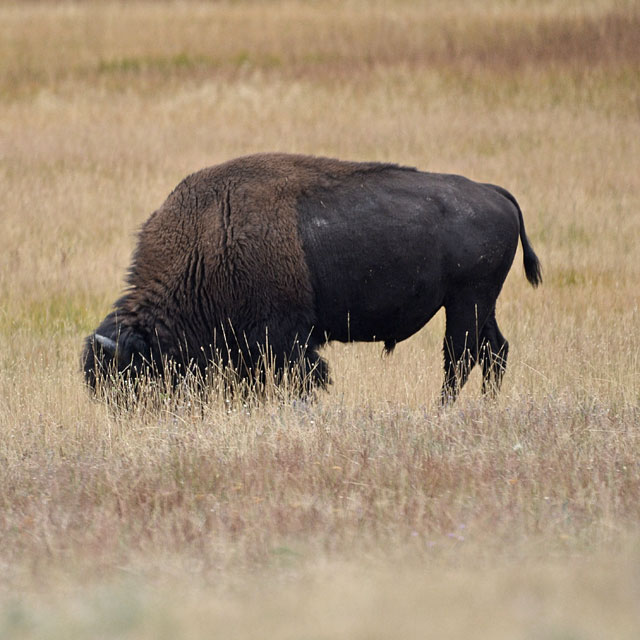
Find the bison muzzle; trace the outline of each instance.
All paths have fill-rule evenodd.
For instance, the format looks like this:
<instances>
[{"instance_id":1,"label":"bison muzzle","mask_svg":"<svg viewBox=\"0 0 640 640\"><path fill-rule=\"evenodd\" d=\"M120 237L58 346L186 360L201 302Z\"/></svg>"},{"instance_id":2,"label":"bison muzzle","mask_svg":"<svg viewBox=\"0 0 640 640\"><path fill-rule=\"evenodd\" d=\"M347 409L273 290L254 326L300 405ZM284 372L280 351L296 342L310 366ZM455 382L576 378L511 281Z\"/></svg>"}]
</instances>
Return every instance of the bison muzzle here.
<instances>
[{"instance_id":1,"label":"bison muzzle","mask_svg":"<svg viewBox=\"0 0 640 640\"><path fill-rule=\"evenodd\" d=\"M477 183L460 176L430 173L391 164L347 162L299 155L258 154L201 170L185 178L143 225L127 278L128 288L96 330L85 341L83 360L86 382L93 388L115 378L107 372L120 372L134 379L142 374L162 376L169 364L180 373L191 371L205 375L213 361L232 365L249 377L256 375L268 353L275 372L298 371L307 388L325 387L329 380L328 367L317 351L326 341L383 341L387 351L422 328L442 306L446 309L443 402L453 401L475 363L482 362L483 390L498 389L507 364L508 344L496 324L496 302L521 240L526 277L534 287L541 282L541 266L526 236L522 213L514 197L499 186Z\"/></svg>"}]
</instances>

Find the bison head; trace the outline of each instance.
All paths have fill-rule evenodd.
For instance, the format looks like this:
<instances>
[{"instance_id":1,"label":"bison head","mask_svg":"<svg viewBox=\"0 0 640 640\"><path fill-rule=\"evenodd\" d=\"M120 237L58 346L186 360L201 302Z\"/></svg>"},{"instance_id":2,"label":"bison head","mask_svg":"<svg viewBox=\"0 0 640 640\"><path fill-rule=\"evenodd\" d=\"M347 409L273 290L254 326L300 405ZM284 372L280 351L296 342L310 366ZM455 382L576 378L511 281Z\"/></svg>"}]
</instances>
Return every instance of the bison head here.
<instances>
[{"instance_id":1,"label":"bison head","mask_svg":"<svg viewBox=\"0 0 640 640\"><path fill-rule=\"evenodd\" d=\"M86 338L82 359L86 383L96 392L100 380L119 378L126 380L135 380L144 372L152 366L151 350L148 338L141 332L133 327L127 326L119 322L115 313L108 315L95 332Z\"/></svg>"}]
</instances>

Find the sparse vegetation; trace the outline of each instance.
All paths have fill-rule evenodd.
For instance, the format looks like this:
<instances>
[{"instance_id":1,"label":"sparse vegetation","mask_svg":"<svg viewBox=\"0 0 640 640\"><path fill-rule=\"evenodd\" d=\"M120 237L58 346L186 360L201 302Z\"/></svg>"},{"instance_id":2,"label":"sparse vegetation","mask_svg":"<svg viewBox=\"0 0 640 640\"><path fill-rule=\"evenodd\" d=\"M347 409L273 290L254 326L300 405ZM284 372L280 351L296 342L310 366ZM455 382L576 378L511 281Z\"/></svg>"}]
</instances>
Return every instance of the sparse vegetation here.
<instances>
[{"instance_id":1,"label":"sparse vegetation","mask_svg":"<svg viewBox=\"0 0 640 640\"><path fill-rule=\"evenodd\" d=\"M639 309L640 163L640 6L635 2L413 2L248 2L5 2L0 5L0 401L0 637L211 637L351 638L636 638L640 632L638 569L640 565L640 314ZM266 402L226 403L220 394L202 404L188 394L119 413L84 390L79 361L82 339L102 318L121 290L138 226L188 172L243 154L267 149L399 162L501 184L518 196L530 238L544 265L545 284L535 292L524 281L519 254L499 301L499 322L512 347L503 392L496 401L482 402L477 371L454 407L440 411L442 317L382 359L380 345L332 345L325 350L336 383L312 405L285 394Z\"/></svg>"}]
</instances>

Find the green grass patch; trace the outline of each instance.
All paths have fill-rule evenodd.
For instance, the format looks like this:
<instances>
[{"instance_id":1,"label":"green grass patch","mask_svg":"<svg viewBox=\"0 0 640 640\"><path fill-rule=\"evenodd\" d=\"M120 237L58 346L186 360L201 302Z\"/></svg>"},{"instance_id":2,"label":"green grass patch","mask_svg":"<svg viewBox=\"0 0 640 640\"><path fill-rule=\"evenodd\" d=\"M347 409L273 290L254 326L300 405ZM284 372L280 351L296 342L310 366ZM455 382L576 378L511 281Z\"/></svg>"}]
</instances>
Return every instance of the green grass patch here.
<instances>
[{"instance_id":1,"label":"green grass patch","mask_svg":"<svg viewBox=\"0 0 640 640\"><path fill-rule=\"evenodd\" d=\"M219 65L213 58L199 55L192 55L185 52L181 52L171 56L127 56L102 60L97 65L98 74L111 74L116 73L137 74L150 71L171 72L193 69L197 67L214 67Z\"/></svg>"},{"instance_id":2,"label":"green grass patch","mask_svg":"<svg viewBox=\"0 0 640 640\"><path fill-rule=\"evenodd\" d=\"M99 320L101 308L104 316L106 308L102 297L84 293L80 294L68 295L61 293L56 293L48 297L26 301L19 305L15 303L7 305L0 313L0 333L9 337L19 331L26 331L37 337L57 336L72 334L84 335L89 333L95 326Z\"/></svg>"}]
</instances>

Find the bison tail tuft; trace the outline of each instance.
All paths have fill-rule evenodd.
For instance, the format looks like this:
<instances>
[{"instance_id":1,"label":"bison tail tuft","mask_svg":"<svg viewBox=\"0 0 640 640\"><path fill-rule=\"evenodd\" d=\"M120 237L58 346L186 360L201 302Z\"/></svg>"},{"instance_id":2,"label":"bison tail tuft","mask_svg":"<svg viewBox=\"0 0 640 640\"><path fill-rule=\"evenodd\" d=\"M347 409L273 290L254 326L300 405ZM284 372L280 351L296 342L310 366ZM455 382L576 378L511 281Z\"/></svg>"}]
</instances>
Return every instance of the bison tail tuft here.
<instances>
[{"instance_id":1,"label":"bison tail tuft","mask_svg":"<svg viewBox=\"0 0 640 640\"><path fill-rule=\"evenodd\" d=\"M523 245L523 257L525 273L528 281L535 287L542 283L542 271L541 264L539 260L525 236L522 243Z\"/></svg>"}]
</instances>

